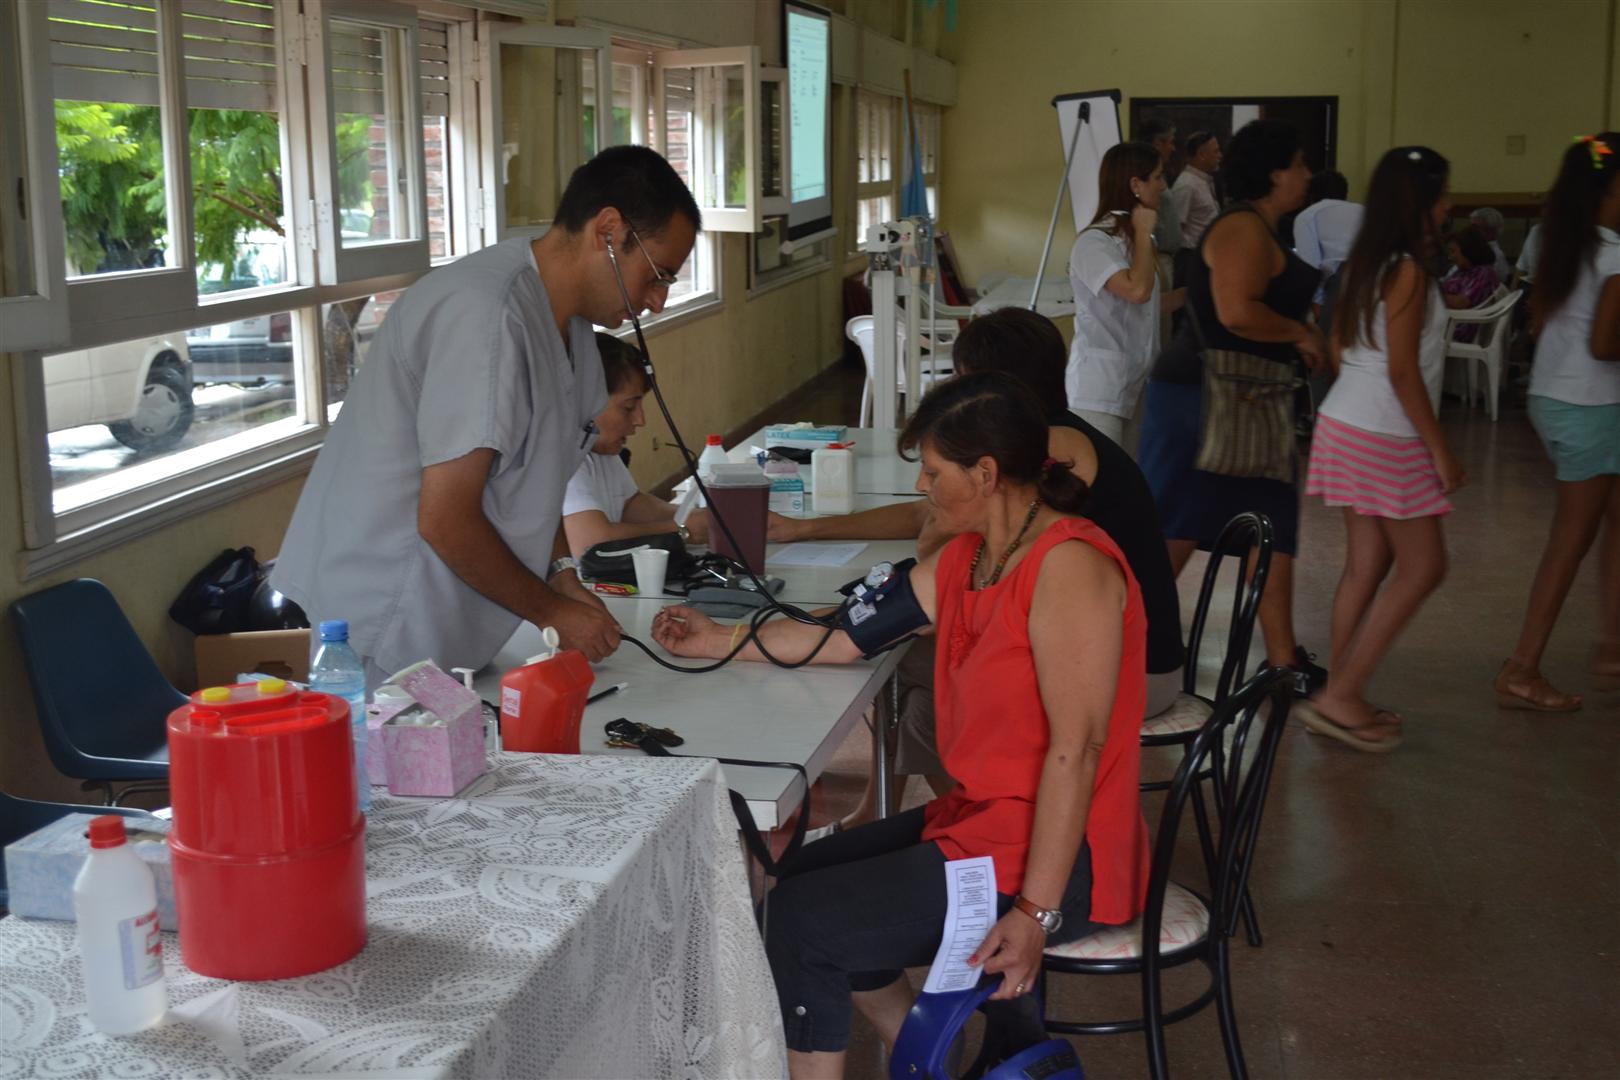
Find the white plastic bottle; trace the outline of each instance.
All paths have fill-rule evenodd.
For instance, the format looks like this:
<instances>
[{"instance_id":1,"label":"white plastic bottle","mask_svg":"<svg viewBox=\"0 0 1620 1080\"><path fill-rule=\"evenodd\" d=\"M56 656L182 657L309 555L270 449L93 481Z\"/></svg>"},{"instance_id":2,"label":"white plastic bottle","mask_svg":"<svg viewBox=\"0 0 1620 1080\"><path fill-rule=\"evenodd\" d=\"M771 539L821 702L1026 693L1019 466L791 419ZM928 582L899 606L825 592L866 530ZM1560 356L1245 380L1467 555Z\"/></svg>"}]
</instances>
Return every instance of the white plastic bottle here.
<instances>
[{"instance_id":1,"label":"white plastic bottle","mask_svg":"<svg viewBox=\"0 0 1620 1080\"><path fill-rule=\"evenodd\" d=\"M819 514L848 514L854 511L855 481L854 456L847 444L831 444L813 451L811 469L815 511Z\"/></svg>"},{"instance_id":2,"label":"white plastic bottle","mask_svg":"<svg viewBox=\"0 0 1620 1080\"><path fill-rule=\"evenodd\" d=\"M698 459L698 474L706 486L713 477L713 465L718 464L725 464L729 462L729 458L722 445L721 436L717 434L708 434L705 447ZM698 503L700 507L706 506L706 502L700 494Z\"/></svg>"},{"instance_id":3,"label":"white plastic bottle","mask_svg":"<svg viewBox=\"0 0 1620 1080\"><path fill-rule=\"evenodd\" d=\"M167 1008L155 884L150 868L128 846L123 816L107 815L95 818L89 826L90 854L74 882L73 897L89 1017L96 1030L111 1035L132 1034L160 1022Z\"/></svg>"}]
</instances>

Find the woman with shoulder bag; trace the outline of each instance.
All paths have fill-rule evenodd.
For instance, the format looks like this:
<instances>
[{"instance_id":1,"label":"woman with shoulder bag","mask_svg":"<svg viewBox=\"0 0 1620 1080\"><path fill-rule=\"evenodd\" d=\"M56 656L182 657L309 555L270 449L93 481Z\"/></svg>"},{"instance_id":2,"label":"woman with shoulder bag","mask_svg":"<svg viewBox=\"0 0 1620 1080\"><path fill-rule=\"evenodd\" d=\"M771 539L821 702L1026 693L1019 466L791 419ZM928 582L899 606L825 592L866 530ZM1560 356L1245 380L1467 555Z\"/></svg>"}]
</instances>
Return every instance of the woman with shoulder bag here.
<instances>
[{"instance_id":1,"label":"woman with shoulder bag","mask_svg":"<svg viewBox=\"0 0 1620 1080\"><path fill-rule=\"evenodd\" d=\"M1297 550L1299 497L1293 414L1296 355L1316 369L1325 354L1322 334L1306 320L1319 279L1317 271L1279 243L1275 231L1279 217L1302 206L1310 178L1297 129L1281 120L1256 120L1234 135L1220 169L1224 188L1236 201L1211 224L1192 263L1185 302L1189 317L1178 336L1158 357L1148 385L1139 459L1158 506L1174 569L1178 574L1197 548L1209 548L1229 519L1245 510L1266 514L1274 529L1273 557L1259 612L1269 663L1297 669L1310 692L1325 685L1327 674L1295 640L1292 614L1293 560Z\"/></svg>"}]
</instances>

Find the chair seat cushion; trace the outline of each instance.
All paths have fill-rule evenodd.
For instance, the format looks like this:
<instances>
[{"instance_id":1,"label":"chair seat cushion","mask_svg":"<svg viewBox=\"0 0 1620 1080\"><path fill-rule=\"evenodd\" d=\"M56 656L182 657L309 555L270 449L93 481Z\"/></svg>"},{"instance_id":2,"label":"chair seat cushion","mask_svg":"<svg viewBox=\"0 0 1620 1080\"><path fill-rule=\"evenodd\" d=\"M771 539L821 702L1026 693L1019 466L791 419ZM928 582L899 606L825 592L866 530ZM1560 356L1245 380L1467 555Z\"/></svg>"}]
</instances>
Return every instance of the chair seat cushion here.
<instances>
[{"instance_id":1,"label":"chair seat cushion","mask_svg":"<svg viewBox=\"0 0 1620 1080\"><path fill-rule=\"evenodd\" d=\"M1213 706L1203 698L1181 692L1171 706L1155 716L1144 719L1140 734L1145 737L1173 735L1197 731L1212 714Z\"/></svg>"},{"instance_id":2,"label":"chair seat cushion","mask_svg":"<svg viewBox=\"0 0 1620 1080\"><path fill-rule=\"evenodd\" d=\"M1168 955L1201 943L1208 933L1209 913L1203 901L1194 893L1172 882L1166 888L1160 936L1161 955ZM1088 961L1118 960L1138 958L1142 955L1143 920L1140 916L1129 924L1107 927L1072 942L1047 948L1046 955L1057 958Z\"/></svg>"}]
</instances>

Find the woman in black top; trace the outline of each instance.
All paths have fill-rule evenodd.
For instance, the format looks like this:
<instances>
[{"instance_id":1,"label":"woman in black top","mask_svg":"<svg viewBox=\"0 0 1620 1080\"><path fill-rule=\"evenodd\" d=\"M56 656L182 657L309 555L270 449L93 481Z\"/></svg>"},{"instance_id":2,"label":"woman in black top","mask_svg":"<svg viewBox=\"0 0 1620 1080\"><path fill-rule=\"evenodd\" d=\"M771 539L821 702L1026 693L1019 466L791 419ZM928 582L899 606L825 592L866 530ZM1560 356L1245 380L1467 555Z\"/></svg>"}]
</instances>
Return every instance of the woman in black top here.
<instances>
[{"instance_id":1,"label":"woman in black top","mask_svg":"<svg viewBox=\"0 0 1620 1080\"><path fill-rule=\"evenodd\" d=\"M1292 616L1293 558L1297 551L1299 498L1298 483L1224 476L1195 469L1202 410L1202 364L1198 331L1206 348L1236 350L1293 364L1298 355L1313 369L1321 364L1325 346L1320 331L1305 321L1319 280L1318 272L1279 243L1274 230L1280 217L1302 205L1311 174L1304 162L1297 130L1283 121L1261 120L1249 123L1234 136L1224 156L1222 174L1225 190L1238 201L1221 214L1206 232L1191 267L1186 296L1190 316L1177 338L1160 354L1149 379L1139 455L1142 469L1154 494L1174 570L1178 575L1195 549L1210 547L1227 521L1245 510L1265 513L1272 521L1275 543L1270 573L1259 611L1269 662L1294 667L1306 675L1312 691L1327 677L1295 640Z\"/></svg>"}]
</instances>

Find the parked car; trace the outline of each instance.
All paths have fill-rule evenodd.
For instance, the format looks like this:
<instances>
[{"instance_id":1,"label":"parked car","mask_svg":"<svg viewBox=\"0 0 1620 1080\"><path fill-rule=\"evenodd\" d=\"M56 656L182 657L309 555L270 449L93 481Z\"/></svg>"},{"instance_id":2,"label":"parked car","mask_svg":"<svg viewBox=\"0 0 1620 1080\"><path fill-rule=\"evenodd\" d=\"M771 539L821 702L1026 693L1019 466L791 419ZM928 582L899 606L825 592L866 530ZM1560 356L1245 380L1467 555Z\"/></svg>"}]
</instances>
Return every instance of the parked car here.
<instances>
[{"instance_id":1,"label":"parked car","mask_svg":"<svg viewBox=\"0 0 1620 1080\"><path fill-rule=\"evenodd\" d=\"M48 430L52 432L93 424L106 424L115 440L137 451L161 452L177 446L190 428L194 414L191 362L186 342L174 335L49 355L43 359Z\"/></svg>"},{"instance_id":2,"label":"parked car","mask_svg":"<svg viewBox=\"0 0 1620 1080\"><path fill-rule=\"evenodd\" d=\"M257 383L269 381L293 381L292 316L283 312L197 328L188 332L186 339L193 365L193 379L198 383Z\"/></svg>"}]
</instances>

